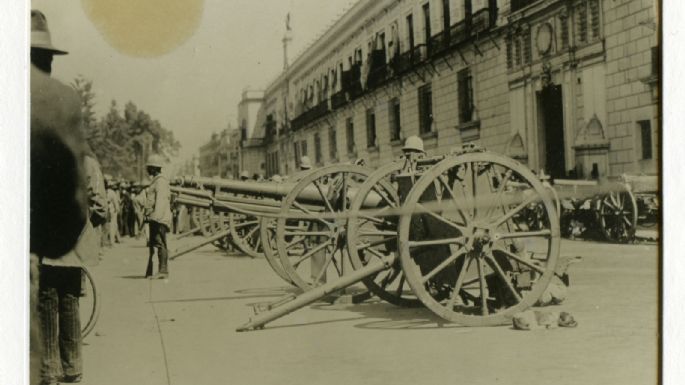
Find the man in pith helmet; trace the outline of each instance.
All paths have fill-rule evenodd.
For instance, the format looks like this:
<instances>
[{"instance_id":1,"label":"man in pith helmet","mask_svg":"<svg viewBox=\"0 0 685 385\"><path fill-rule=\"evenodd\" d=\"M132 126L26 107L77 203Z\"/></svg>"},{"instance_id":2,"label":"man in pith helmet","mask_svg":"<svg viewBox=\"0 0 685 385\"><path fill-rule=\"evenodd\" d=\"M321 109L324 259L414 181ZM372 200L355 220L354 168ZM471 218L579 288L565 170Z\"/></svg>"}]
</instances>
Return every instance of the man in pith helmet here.
<instances>
[{"instance_id":1,"label":"man in pith helmet","mask_svg":"<svg viewBox=\"0 0 685 385\"><path fill-rule=\"evenodd\" d=\"M421 138L417 136L409 136L406 140L402 150L405 154L412 153L418 153L425 154L424 146L423 142Z\"/></svg>"},{"instance_id":2,"label":"man in pith helmet","mask_svg":"<svg viewBox=\"0 0 685 385\"><path fill-rule=\"evenodd\" d=\"M309 157L305 155L306 156L302 156L300 160L300 170L309 170L312 168L311 161Z\"/></svg>"}]
</instances>

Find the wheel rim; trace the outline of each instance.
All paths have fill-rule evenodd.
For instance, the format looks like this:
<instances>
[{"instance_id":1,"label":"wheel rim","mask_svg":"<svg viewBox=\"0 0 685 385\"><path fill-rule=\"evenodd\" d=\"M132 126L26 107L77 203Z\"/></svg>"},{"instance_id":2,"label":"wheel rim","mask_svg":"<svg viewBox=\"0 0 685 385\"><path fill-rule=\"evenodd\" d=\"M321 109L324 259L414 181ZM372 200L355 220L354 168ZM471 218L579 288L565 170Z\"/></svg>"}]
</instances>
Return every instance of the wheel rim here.
<instances>
[{"instance_id":1,"label":"wheel rim","mask_svg":"<svg viewBox=\"0 0 685 385\"><path fill-rule=\"evenodd\" d=\"M539 299L553 275L559 251L559 225L556 212L548 191L530 171L515 161L493 153L482 152L465 154L445 159L425 173L412 188L403 206L415 212L426 209L426 213L403 215L399 221L400 257L407 281L422 302L433 312L446 320L472 326L498 325L508 322L514 314L531 306ZM521 229L518 224L525 221L517 218L528 205L539 201L544 206L547 219L542 230ZM451 212L440 211L440 207L452 207ZM436 200L438 207L427 203Z\"/></svg>"},{"instance_id":2,"label":"wheel rim","mask_svg":"<svg viewBox=\"0 0 685 385\"><path fill-rule=\"evenodd\" d=\"M374 194L382 197L379 204L372 209L379 211L377 215L370 214L360 217L356 217L348 219L348 251L353 269L360 269L374 259L380 260L386 256L397 254L397 228L399 218L382 216L382 211L387 208L396 208L401 205L396 186L391 182L391 177L404 168L404 161L398 161L387 165L375 171L360 187L350 207L350 211L354 213L364 209L363 205L369 195ZM369 290L380 298L388 302L399 306L410 307L417 306L421 303L408 287L398 259L396 264L389 269L363 281Z\"/></svg>"},{"instance_id":3,"label":"wheel rim","mask_svg":"<svg viewBox=\"0 0 685 385\"><path fill-rule=\"evenodd\" d=\"M276 249L275 233L276 231L276 219L267 217L262 217L260 221L260 238L262 246L262 250L265 258L270 266L278 276L288 283L294 286L294 284L282 266L278 257L278 253Z\"/></svg>"},{"instance_id":4,"label":"wheel rim","mask_svg":"<svg viewBox=\"0 0 685 385\"><path fill-rule=\"evenodd\" d=\"M296 286L306 290L323 282L328 275L345 275L345 262L347 258L346 237L346 219L331 220L318 218L306 219L288 219L288 214L297 212L315 216L320 213L343 212L349 211L349 199L343 199L351 189L356 188L371 174L371 170L355 165L332 165L314 171L302 178L287 196L281 209L281 217L277 220L276 233L276 247L282 267ZM318 202L306 197L307 192L320 195L322 202ZM318 264L316 268L312 265L312 272L304 265Z\"/></svg>"},{"instance_id":5,"label":"wheel rim","mask_svg":"<svg viewBox=\"0 0 685 385\"><path fill-rule=\"evenodd\" d=\"M632 241L635 235L637 220L637 205L634 196L626 187L618 191L612 191L602 196L598 199L595 207L601 232L607 240L614 242L624 243Z\"/></svg>"},{"instance_id":6,"label":"wheel rim","mask_svg":"<svg viewBox=\"0 0 685 385\"><path fill-rule=\"evenodd\" d=\"M85 296L81 297L79 301L79 307L81 314L81 320L87 319L87 321L81 325L81 339L83 339L92 332L96 324L100 314L100 306L101 302L99 298L99 294L96 287L95 282L92 275L88 269L82 266L82 270L85 277Z\"/></svg>"}]
</instances>

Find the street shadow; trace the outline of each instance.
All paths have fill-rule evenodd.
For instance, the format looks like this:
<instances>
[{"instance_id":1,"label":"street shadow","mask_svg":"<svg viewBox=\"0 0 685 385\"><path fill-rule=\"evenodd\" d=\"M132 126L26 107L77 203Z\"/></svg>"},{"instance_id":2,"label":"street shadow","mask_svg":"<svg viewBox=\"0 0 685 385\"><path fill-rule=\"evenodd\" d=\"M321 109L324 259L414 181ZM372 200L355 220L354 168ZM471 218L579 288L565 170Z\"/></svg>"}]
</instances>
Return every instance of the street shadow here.
<instances>
[{"instance_id":1,"label":"street shadow","mask_svg":"<svg viewBox=\"0 0 685 385\"><path fill-rule=\"evenodd\" d=\"M329 320L316 321L301 323L296 323L292 324L284 325L271 326L267 324L263 329L257 331L264 332L270 330L286 329L291 328L311 326L344 322L359 320L363 319L363 317L347 317L349 318L344 318Z\"/></svg>"},{"instance_id":2,"label":"street shadow","mask_svg":"<svg viewBox=\"0 0 685 385\"><path fill-rule=\"evenodd\" d=\"M288 294L297 294L302 292L302 290L298 288L291 286L280 286L276 287L254 288L235 290L234 292L238 294L251 295L263 295L280 296Z\"/></svg>"},{"instance_id":3,"label":"street shadow","mask_svg":"<svg viewBox=\"0 0 685 385\"><path fill-rule=\"evenodd\" d=\"M436 315L428 309L423 307L406 308L397 306L383 301L375 297L365 302L357 304L318 304L311 306L315 310L342 310L360 314L360 319L376 319L376 320L353 325L357 328L364 329L395 330L405 330L442 329L447 328L452 329L469 330L458 324L450 323Z\"/></svg>"},{"instance_id":4,"label":"street shadow","mask_svg":"<svg viewBox=\"0 0 685 385\"><path fill-rule=\"evenodd\" d=\"M143 275L128 275L124 276L119 276L119 278L126 279L148 279Z\"/></svg>"},{"instance_id":5,"label":"street shadow","mask_svg":"<svg viewBox=\"0 0 685 385\"><path fill-rule=\"evenodd\" d=\"M148 303L173 303L196 302L221 301L243 300L247 299L264 298L271 298L284 296L288 294L297 293L301 291L297 288L283 286L285 287L278 287L256 288L244 289L233 291L237 294L242 294L234 296L210 297L183 298L175 299L169 299L153 301L149 301ZM258 303L250 303L245 306L252 306ZM266 301L265 304L270 302Z\"/></svg>"}]
</instances>

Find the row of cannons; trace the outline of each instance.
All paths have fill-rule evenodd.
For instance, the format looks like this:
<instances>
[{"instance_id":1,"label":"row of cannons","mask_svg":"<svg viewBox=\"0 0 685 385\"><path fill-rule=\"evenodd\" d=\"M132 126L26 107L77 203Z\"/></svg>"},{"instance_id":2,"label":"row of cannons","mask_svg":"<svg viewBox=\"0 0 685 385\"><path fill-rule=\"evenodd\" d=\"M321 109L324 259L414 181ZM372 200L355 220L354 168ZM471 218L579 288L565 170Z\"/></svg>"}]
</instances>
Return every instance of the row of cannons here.
<instances>
[{"instance_id":1,"label":"row of cannons","mask_svg":"<svg viewBox=\"0 0 685 385\"><path fill-rule=\"evenodd\" d=\"M471 147L446 155L429 157L419 153L407 153L404 157L375 169L351 164L337 164L303 172L282 183L238 181L197 177L180 177L172 183L175 204L186 206L196 227L186 234L203 232L204 240L175 252L172 259L210 243L226 249L229 242L250 256L263 257L277 275L301 291L255 309L255 316L237 331L257 329L278 318L350 286L359 286L383 300L398 306L424 306L444 320L470 326L498 325L510 322L513 315L534 305L545 291L555 275L562 276L566 267L559 257L563 218L568 205L580 213L589 202L595 226L610 240L622 242L634 236L638 213L635 197L625 183L566 183L554 188L518 162L499 154Z\"/></svg>"}]
</instances>

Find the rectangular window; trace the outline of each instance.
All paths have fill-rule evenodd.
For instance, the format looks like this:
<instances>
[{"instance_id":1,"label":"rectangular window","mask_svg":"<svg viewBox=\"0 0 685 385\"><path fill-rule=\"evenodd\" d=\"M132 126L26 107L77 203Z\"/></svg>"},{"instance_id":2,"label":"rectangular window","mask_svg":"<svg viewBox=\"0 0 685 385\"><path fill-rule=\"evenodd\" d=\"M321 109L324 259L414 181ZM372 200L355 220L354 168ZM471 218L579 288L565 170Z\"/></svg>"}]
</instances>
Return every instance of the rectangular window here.
<instances>
[{"instance_id":1,"label":"rectangular window","mask_svg":"<svg viewBox=\"0 0 685 385\"><path fill-rule=\"evenodd\" d=\"M443 28L443 32L448 33L450 29L451 25L450 16L450 0L442 0L442 4Z\"/></svg>"},{"instance_id":2,"label":"rectangular window","mask_svg":"<svg viewBox=\"0 0 685 385\"><path fill-rule=\"evenodd\" d=\"M430 7L430 3L426 2L423 6L424 26L424 44L429 45L431 34L431 24Z\"/></svg>"},{"instance_id":3,"label":"rectangular window","mask_svg":"<svg viewBox=\"0 0 685 385\"><path fill-rule=\"evenodd\" d=\"M526 64L530 64L532 61L532 42L531 29L529 28L524 32L523 36L524 42L523 48L524 54L524 59Z\"/></svg>"},{"instance_id":4,"label":"rectangular window","mask_svg":"<svg viewBox=\"0 0 685 385\"><path fill-rule=\"evenodd\" d=\"M517 67L521 66L522 62L521 42L520 38L516 37L514 37L514 41L515 59L515 66Z\"/></svg>"},{"instance_id":5,"label":"rectangular window","mask_svg":"<svg viewBox=\"0 0 685 385\"><path fill-rule=\"evenodd\" d=\"M660 70L661 65L660 64L660 56L659 47L652 47L651 50L651 66L652 64L651 71L651 75L658 75Z\"/></svg>"},{"instance_id":6,"label":"rectangular window","mask_svg":"<svg viewBox=\"0 0 685 385\"><path fill-rule=\"evenodd\" d=\"M432 131L433 116L432 107L432 90L430 84L427 84L419 88L419 130L420 134L428 133Z\"/></svg>"},{"instance_id":7,"label":"rectangular window","mask_svg":"<svg viewBox=\"0 0 685 385\"><path fill-rule=\"evenodd\" d=\"M322 157L321 140L320 135L317 131L314 136L315 152L315 160L316 164L321 164L322 162Z\"/></svg>"},{"instance_id":8,"label":"rectangular window","mask_svg":"<svg viewBox=\"0 0 685 385\"><path fill-rule=\"evenodd\" d=\"M569 21L568 17L564 16L565 17L560 17L559 20L561 28L561 43L562 49L567 49L569 44L569 28L568 21Z\"/></svg>"},{"instance_id":9,"label":"rectangular window","mask_svg":"<svg viewBox=\"0 0 685 385\"><path fill-rule=\"evenodd\" d=\"M413 16L414 15L410 14L406 17L407 33L407 39L409 50L409 51L413 51L415 45L414 36Z\"/></svg>"},{"instance_id":10,"label":"rectangular window","mask_svg":"<svg viewBox=\"0 0 685 385\"><path fill-rule=\"evenodd\" d=\"M458 92L459 114L459 123L466 123L471 121L473 117L473 111L474 107L473 98L472 77L469 68L459 71L458 76Z\"/></svg>"},{"instance_id":11,"label":"rectangular window","mask_svg":"<svg viewBox=\"0 0 685 385\"><path fill-rule=\"evenodd\" d=\"M390 131L390 135L391 141L397 141L401 140L401 131L400 108L400 102L398 98L393 98L389 103L389 109L388 107L389 115Z\"/></svg>"},{"instance_id":12,"label":"rectangular window","mask_svg":"<svg viewBox=\"0 0 685 385\"><path fill-rule=\"evenodd\" d=\"M578 40L581 44L587 42L587 9L585 3L581 3L576 6L577 16L577 22Z\"/></svg>"},{"instance_id":13,"label":"rectangular window","mask_svg":"<svg viewBox=\"0 0 685 385\"><path fill-rule=\"evenodd\" d=\"M589 4L590 10L591 25L592 37L594 39L599 38L600 34L600 22L599 1L597 0L591 0Z\"/></svg>"},{"instance_id":14,"label":"rectangular window","mask_svg":"<svg viewBox=\"0 0 685 385\"><path fill-rule=\"evenodd\" d=\"M647 120L638 121L638 123L641 147L641 159L643 160L652 159L652 138L651 121Z\"/></svg>"},{"instance_id":15,"label":"rectangular window","mask_svg":"<svg viewBox=\"0 0 685 385\"><path fill-rule=\"evenodd\" d=\"M337 160L337 139L335 127L330 127L329 132L329 156L331 160Z\"/></svg>"},{"instance_id":16,"label":"rectangular window","mask_svg":"<svg viewBox=\"0 0 685 385\"><path fill-rule=\"evenodd\" d=\"M506 55L507 61L506 59L508 69L512 69L513 67L513 40L514 38L510 36L509 35L506 39Z\"/></svg>"},{"instance_id":17,"label":"rectangular window","mask_svg":"<svg viewBox=\"0 0 685 385\"><path fill-rule=\"evenodd\" d=\"M356 148L354 138L354 126L352 118L348 118L346 122L346 132L347 148L347 152L351 154L356 152Z\"/></svg>"},{"instance_id":18,"label":"rectangular window","mask_svg":"<svg viewBox=\"0 0 685 385\"><path fill-rule=\"evenodd\" d=\"M366 110L366 121L367 143L367 148L373 148L377 147L376 128L375 113L373 109Z\"/></svg>"},{"instance_id":19,"label":"rectangular window","mask_svg":"<svg viewBox=\"0 0 685 385\"><path fill-rule=\"evenodd\" d=\"M299 142L294 142L293 144L294 148L295 164L296 168L299 169L300 167L301 157L299 149Z\"/></svg>"},{"instance_id":20,"label":"rectangular window","mask_svg":"<svg viewBox=\"0 0 685 385\"><path fill-rule=\"evenodd\" d=\"M307 141L306 139L301 141L300 146L301 156L306 156L308 155L307 146Z\"/></svg>"}]
</instances>

